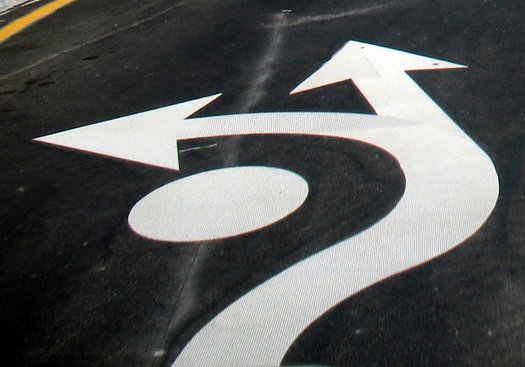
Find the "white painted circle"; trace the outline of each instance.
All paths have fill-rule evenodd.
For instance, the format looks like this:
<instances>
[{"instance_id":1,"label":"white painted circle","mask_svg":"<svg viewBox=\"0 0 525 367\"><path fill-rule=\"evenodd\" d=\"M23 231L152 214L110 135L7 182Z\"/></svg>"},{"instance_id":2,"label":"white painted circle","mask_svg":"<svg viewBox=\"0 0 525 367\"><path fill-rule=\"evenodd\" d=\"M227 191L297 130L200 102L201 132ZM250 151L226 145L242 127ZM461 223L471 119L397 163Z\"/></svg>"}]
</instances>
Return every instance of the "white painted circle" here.
<instances>
[{"instance_id":1,"label":"white painted circle","mask_svg":"<svg viewBox=\"0 0 525 367\"><path fill-rule=\"evenodd\" d=\"M265 227L282 219L298 209L306 199L309 191L307 182L298 174L284 169L258 166L228 168L209 171L186 177L168 184L152 192L139 201L132 209L128 218L129 226L140 235L155 240L178 242L191 242L226 238L250 232Z\"/></svg>"}]
</instances>

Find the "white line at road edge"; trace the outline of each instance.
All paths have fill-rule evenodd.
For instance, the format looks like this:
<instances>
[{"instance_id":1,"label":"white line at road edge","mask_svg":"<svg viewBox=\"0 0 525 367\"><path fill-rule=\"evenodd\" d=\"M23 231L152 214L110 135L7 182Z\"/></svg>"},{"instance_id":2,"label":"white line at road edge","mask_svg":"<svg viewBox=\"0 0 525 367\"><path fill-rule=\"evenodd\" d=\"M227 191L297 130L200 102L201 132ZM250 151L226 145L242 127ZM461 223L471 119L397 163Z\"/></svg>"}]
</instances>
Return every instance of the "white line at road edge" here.
<instances>
[{"instance_id":1,"label":"white line at road edge","mask_svg":"<svg viewBox=\"0 0 525 367\"><path fill-rule=\"evenodd\" d=\"M0 15L2 15L8 12L14 8L19 6L23 6L30 5L30 4L42 1L43 0L0 0Z\"/></svg>"}]
</instances>

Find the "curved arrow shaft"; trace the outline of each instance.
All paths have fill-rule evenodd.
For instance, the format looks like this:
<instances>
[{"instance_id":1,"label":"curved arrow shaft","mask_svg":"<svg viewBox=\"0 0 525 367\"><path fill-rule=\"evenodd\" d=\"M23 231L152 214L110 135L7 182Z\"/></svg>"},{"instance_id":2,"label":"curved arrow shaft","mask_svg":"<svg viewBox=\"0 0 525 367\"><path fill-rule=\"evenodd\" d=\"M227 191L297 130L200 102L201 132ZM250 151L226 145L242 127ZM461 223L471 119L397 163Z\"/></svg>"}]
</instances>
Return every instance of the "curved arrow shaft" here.
<instances>
[{"instance_id":1,"label":"curved arrow shaft","mask_svg":"<svg viewBox=\"0 0 525 367\"><path fill-rule=\"evenodd\" d=\"M353 79L353 81L367 99L378 115L383 116L388 116L420 122L453 132L460 133L460 129L436 103L404 72L399 72L386 77L363 79Z\"/></svg>"},{"instance_id":2,"label":"curved arrow shaft","mask_svg":"<svg viewBox=\"0 0 525 367\"><path fill-rule=\"evenodd\" d=\"M449 250L470 236L482 225L493 209L498 193L498 179L491 161L475 144L455 134L426 125L412 124L392 118L346 114L289 113L228 116L194 120L186 125L185 137L192 137L268 133L325 135L358 140L381 147L397 158L406 177L407 184L404 196L392 212L370 228L298 263L255 288L225 309L197 333L180 354L173 366L203 365L216 366L278 365L290 345L301 332L324 312L358 291L387 277L425 262ZM281 123L286 116L287 124Z\"/></svg>"}]
</instances>

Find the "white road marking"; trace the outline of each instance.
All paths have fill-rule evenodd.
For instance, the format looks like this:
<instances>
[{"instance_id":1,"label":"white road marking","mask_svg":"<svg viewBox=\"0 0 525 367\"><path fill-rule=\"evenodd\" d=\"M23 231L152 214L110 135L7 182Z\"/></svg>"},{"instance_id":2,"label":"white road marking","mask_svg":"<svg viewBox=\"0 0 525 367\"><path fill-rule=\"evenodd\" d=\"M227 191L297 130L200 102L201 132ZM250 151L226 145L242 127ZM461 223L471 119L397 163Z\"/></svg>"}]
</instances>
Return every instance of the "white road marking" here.
<instances>
[{"instance_id":1,"label":"white road marking","mask_svg":"<svg viewBox=\"0 0 525 367\"><path fill-rule=\"evenodd\" d=\"M293 94L351 79L372 106L378 115L413 120L457 133L461 136L465 136L459 128L435 102L407 75L405 71L450 69L461 68L466 68L466 66L445 61L412 54L379 46L354 41L350 41L317 71L304 81L290 93Z\"/></svg>"},{"instance_id":2,"label":"white road marking","mask_svg":"<svg viewBox=\"0 0 525 367\"><path fill-rule=\"evenodd\" d=\"M21 4L28 2L28 0L0 0L0 15L14 7Z\"/></svg>"},{"instance_id":3,"label":"white road marking","mask_svg":"<svg viewBox=\"0 0 525 367\"><path fill-rule=\"evenodd\" d=\"M362 141L383 148L397 158L406 177L406 189L402 199L390 214L368 229L296 264L257 287L225 309L197 333L172 366L204 365L215 366L278 365L290 345L301 332L326 311L358 291L390 276L425 262L455 247L475 232L486 220L494 207L498 192L498 181L492 162L474 143L455 134L426 125L388 117L347 114L298 113L282 114L269 114L226 116L187 122L192 127L183 131L186 138L193 137L269 133L303 134L339 137Z\"/></svg>"},{"instance_id":4,"label":"white road marking","mask_svg":"<svg viewBox=\"0 0 525 367\"><path fill-rule=\"evenodd\" d=\"M397 158L406 177L406 188L402 199L390 214L368 229L296 264L257 287L222 311L195 335L171 366L202 365L219 366L278 365L289 347L301 332L325 312L353 294L388 277L411 268L442 254L463 242L483 225L495 206L499 189L497 174L489 157L457 127L451 119L405 74L404 70L445 68L461 66L351 41L338 54L297 88L297 92L352 78L378 113L378 117L350 114L265 114L212 118L180 127L185 138L232 134L263 133L288 133L333 136L359 140L381 147Z\"/></svg>"},{"instance_id":5,"label":"white road marking","mask_svg":"<svg viewBox=\"0 0 525 367\"><path fill-rule=\"evenodd\" d=\"M396 207L384 218L368 229L303 260L258 286L223 310L198 332L185 347L172 366L206 365L215 366L278 365L289 347L301 332L325 312L353 294L381 280L430 260L457 246L481 227L495 206L499 188L497 174L489 157L405 74L405 70L436 69L462 66L365 44L350 42L318 71L292 92L297 92L352 78L380 116L337 113L272 113L223 116L183 120L187 116L213 100L216 95L165 108L57 134L38 140L150 164L178 169L174 140L231 135L282 133L337 137L356 140L377 146L391 153L399 162L406 178L405 193ZM110 148L122 144L128 146Z\"/></svg>"},{"instance_id":6,"label":"white road marking","mask_svg":"<svg viewBox=\"0 0 525 367\"><path fill-rule=\"evenodd\" d=\"M143 236L156 240L176 242L202 241L229 237L253 231L276 222L287 216L301 206L308 194L308 184L301 176L283 169L257 166L259 167L234 167L204 172L177 180L158 189L149 194L136 204L130 212L128 220L131 228Z\"/></svg>"},{"instance_id":7,"label":"white road marking","mask_svg":"<svg viewBox=\"0 0 525 367\"><path fill-rule=\"evenodd\" d=\"M137 114L65 131L35 139L37 141L94 153L106 156L123 159L175 170L179 169L177 142L178 137L174 127L177 121L182 120L216 99L220 94L212 96L194 100Z\"/></svg>"}]
</instances>

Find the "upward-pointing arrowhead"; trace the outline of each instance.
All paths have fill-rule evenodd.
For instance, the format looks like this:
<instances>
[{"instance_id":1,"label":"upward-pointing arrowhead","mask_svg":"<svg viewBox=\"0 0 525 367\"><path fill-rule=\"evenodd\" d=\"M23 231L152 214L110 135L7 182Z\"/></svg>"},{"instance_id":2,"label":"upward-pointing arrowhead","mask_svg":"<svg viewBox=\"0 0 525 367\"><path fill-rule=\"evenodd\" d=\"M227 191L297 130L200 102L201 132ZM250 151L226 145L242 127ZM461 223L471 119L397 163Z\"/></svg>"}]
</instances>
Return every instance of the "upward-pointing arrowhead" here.
<instances>
[{"instance_id":1,"label":"upward-pointing arrowhead","mask_svg":"<svg viewBox=\"0 0 525 367\"><path fill-rule=\"evenodd\" d=\"M465 68L466 66L410 53L370 44L354 41L349 41L327 62L319 69L291 92L293 94L351 79L363 79L383 77L405 71Z\"/></svg>"}]
</instances>

